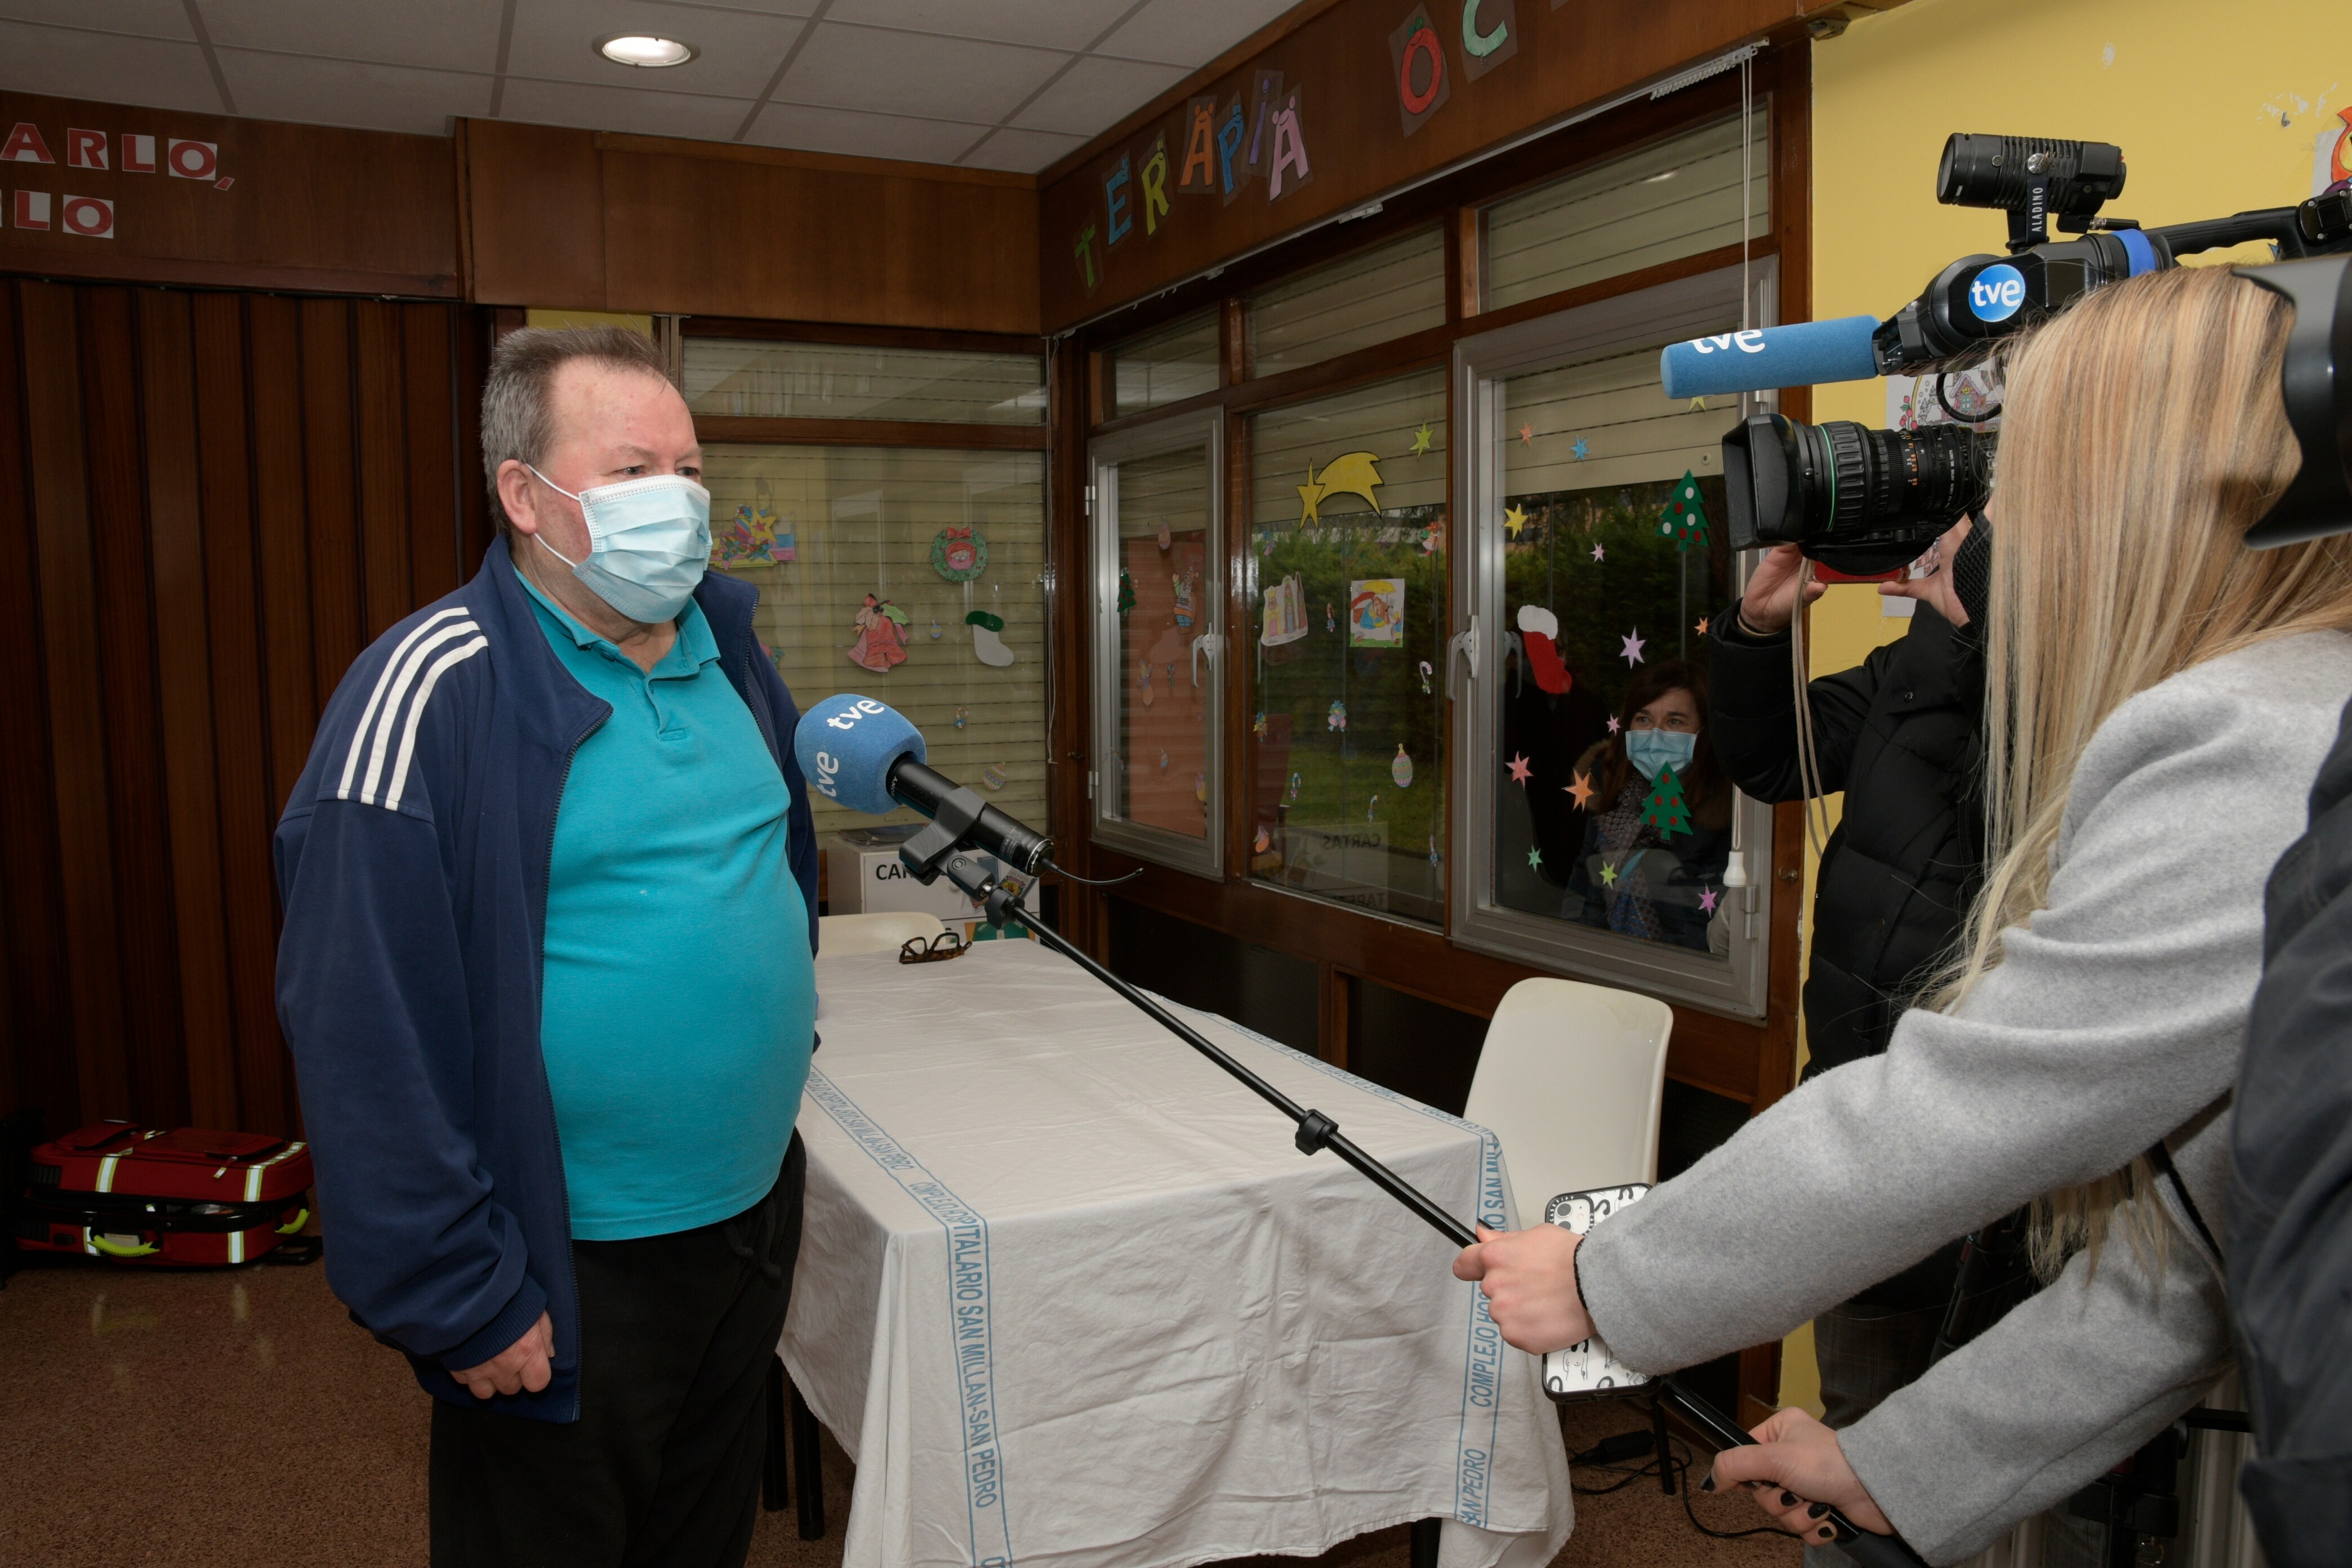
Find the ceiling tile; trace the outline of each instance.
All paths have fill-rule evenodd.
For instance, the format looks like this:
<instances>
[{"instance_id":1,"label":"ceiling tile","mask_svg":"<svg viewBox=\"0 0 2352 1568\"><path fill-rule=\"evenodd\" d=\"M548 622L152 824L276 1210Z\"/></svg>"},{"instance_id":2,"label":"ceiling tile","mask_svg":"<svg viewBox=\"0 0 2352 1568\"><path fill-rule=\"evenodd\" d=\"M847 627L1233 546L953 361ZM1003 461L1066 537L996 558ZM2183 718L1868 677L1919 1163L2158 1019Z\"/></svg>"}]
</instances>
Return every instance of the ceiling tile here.
<instances>
[{"instance_id":1,"label":"ceiling tile","mask_svg":"<svg viewBox=\"0 0 2352 1568\"><path fill-rule=\"evenodd\" d=\"M450 133L450 116L484 116L488 110L493 79L487 73L461 73L223 48L218 55L241 113L257 118L443 136Z\"/></svg>"},{"instance_id":2,"label":"ceiling tile","mask_svg":"<svg viewBox=\"0 0 2352 1568\"><path fill-rule=\"evenodd\" d=\"M624 132L724 142L731 140L751 105L748 101L635 89L509 79L501 106L500 119Z\"/></svg>"},{"instance_id":3,"label":"ceiling tile","mask_svg":"<svg viewBox=\"0 0 2352 1568\"><path fill-rule=\"evenodd\" d=\"M212 113L222 112L222 101L198 47L193 43L113 37L0 21L0 87L12 90Z\"/></svg>"},{"instance_id":4,"label":"ceiling tile","mask_svg":"<svg viewBox=\"0 0 2352 1568\"><path fill-rule=\"evenodd\" d=\"M1013 123L1021 128L1091 136L1146 103L1188 74L1182 67L1085 57L1023 110Z\"/></svg>"},{"instance_id":5,"label":"ceiling tile","mask_svg":"<svg viewBox=\"0 0 2352 1568\"><path fill-rule=\"evenodd\" d=\"M771 102L763 110L746 140L761 145L840 154L931 163L950 163L985 132L986 127L835 109Z\"/></svg>"},{"instance_id":6,"label":"ceiling tile","mask_svg":"<svg viewBox=\"0 0 2352 1568\"><path fill-rule=\"evenodd\" d=\"M962 166L1035 174L1066 153L1085 144L1086 137L1018 129L1000 129L991 135L986 142L961 160Z\"/></svg>"},{"instance_id":7,"label":"ceiling tile","mask_svg":"<svg viewBox=\"0 0 2352 1568\"><path fill-rule=\"evenodd\" d=\"M992 123L1003 117L1049 77L1068 57L1044 50L955 38L931 37L821 23L774 95L779 100L869 110L878 105L918 105L940 118Z\"/></svg>"},{"instance_id":8,"label":"ceiling tile","mask_svg":"<svg viewBox=\"0 0 2352 1568\"><path fill-rule=\"evenodd\" d=\"M96 32L194 41L194 34L183 0L5 0L5 20L52 23Z\"/></svg>"},{"instance_id":9,"label":"ceiling tile","mask_svg":"<svg viewBox=\"0 0 2352 1568\"><path fill-rule=\"evenodd\" d=\"M795 17L710 7L648 4L646 0L520 0L509 63L509 74L551 81L568 81L634 90L687 93L753 100L759 96L805 24ZM684 66L657 69L625 67L603 58L593 47L597 39L631 33L673 37L698 47L699 56Z\"/></svg>"},{"instance_id":10,"label":"ceiling tile","mask_svg":"<svg viewBox=\"0 0 2352 1568\"><path fill-rule=\"evenodd\" d=\"M203 0L203 16L215 46L321 58L489 73L495 68L501 9L495 0L400 0L400 4L320 5L315 0Z\"/></svg>"},{"instance_id":11,"label":"ceiling tile","mask_svg":"<svg viewBox=\"0 0 2352 1568\"><path fill-rule=\"evenodd\" d=\"M1100 46L1101 54L1185 66L1188 69L1204 65L1292 7L1293 0L1150 0L1145 8Z\"/></svg>"},{"instance_id":12,"label":"ceiling tile","mask_svg":"<svg viewBox=\"0 0 2352 1568\"><path fill-rule=\"evenodd\" d=\"M826 15L826 21L897 28L906 31L1046 47L1070 52L1082 51L1133 4L1135 0L991 0L983 5L970 0L837 0Z\"/></svg>"}]
</instances>

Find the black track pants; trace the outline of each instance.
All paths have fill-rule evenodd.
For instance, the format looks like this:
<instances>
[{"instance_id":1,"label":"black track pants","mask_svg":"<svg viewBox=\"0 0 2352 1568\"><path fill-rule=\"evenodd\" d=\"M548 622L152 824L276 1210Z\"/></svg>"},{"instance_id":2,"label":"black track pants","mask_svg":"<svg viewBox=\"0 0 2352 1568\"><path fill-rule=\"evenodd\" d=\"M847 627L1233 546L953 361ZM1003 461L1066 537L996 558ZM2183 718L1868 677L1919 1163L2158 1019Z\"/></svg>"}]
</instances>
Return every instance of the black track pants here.
<instances>
[{"instance_id":1,"label":"black track pants","mask_svg":"<svg viewBox=\"0 0 2352 1568\"><path fill-rule=\"evenodd\" d=\"M683 1232L625 1241L572 1244L583 1319L581 1420L556 1426L435 1401L430 1466L431 1560L436 1568L726 1568L745 1562L756 1517L765 1433L763 1397L766 1369L782 1332L800 1237L806 1153L795 1133L776 1185L766 1198L733 1219Z\"/></svg>"}]
</instances>

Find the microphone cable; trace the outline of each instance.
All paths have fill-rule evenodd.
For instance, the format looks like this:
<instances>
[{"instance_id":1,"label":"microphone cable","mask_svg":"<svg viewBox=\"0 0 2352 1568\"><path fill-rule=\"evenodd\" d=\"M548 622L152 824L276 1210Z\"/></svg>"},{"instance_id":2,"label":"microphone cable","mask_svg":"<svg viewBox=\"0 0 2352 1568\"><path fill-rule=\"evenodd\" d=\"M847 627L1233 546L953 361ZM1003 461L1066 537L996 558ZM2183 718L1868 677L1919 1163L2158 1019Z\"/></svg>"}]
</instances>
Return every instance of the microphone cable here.
<instances>
[{"instance_id":1,"label":"microphone cable","mask_svg":"<svg viewBox=\"0 0 2352 1568\"><path fill-rule=\"evenodd\" d=\"M1134 879L1144 874L1144 868L1140 867L1118 878L1105 879L1094 879L1076 876L1048 858L1043 864L1044 869L1069 881L1090 887L1114 887Z\"/></svg>"}]
</instances>

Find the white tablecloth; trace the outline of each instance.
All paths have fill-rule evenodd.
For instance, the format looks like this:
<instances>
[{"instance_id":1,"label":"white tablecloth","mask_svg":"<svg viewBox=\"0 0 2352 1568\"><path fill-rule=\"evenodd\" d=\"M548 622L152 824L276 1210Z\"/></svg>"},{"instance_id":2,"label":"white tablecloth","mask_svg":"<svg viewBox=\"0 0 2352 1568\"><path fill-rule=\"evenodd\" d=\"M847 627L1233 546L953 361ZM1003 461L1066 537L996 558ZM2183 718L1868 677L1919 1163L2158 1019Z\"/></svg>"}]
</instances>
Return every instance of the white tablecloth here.
<instances>
[{"instance_id":1,"label":"white tablecloth","mask_svg":"<svg viewBox=\"0 0 2352 1568\"><path fill-rule=\"evenodd\" d=\"M845 1568L1052 1563L1060 1568L1163 1568L1259 1553L1313 1554L1356 1534L1417 1518L1446 1517L1443 1568L1522 1568L1549 1561L1573 1518L1562 1443L1532 1359L1502 1344L1475 1289L1450 1277L1451 1245L1330 1154L1299 1155L1287 1120L1070 963L1029 942L996 942L947 963L905 967L888 953L818 959L821 1047L798 1121L810 1156L803 1239L782 1351L796 1386L857 1463ZM1510 1223L1508 1188L1494 1136L1202 1013L1193 1024L1455 1214Z\"/></svg>"}]
</instances>

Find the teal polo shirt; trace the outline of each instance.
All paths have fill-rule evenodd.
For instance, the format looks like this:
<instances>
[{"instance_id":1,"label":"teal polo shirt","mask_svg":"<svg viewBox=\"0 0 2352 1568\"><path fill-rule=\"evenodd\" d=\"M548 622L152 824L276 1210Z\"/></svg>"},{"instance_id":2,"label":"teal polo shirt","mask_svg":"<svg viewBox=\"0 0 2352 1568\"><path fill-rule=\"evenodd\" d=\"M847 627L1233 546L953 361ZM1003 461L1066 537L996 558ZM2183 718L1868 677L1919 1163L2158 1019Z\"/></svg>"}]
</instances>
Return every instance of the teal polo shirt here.
<instances>
[{"instance_id":1,"label":"teal polo shirt","mask_svg":"<svg viewBox=\"0 0 2352 1568\"><path fill-rule=\"evenodd\" d=\"M816 1008L805 900L789 863L789 792L753 718L730 683L701 608L689 601L672 647L649 673L555 605L525 579L542 633L567 670L614 711L577 749L564 783L555 826L543 951L541 1045L554 1104L573 1238L601 1242L673 1233L731 1217L762 1198L777 1180L808 1072Z\"/></svg>"}]
</instances>

